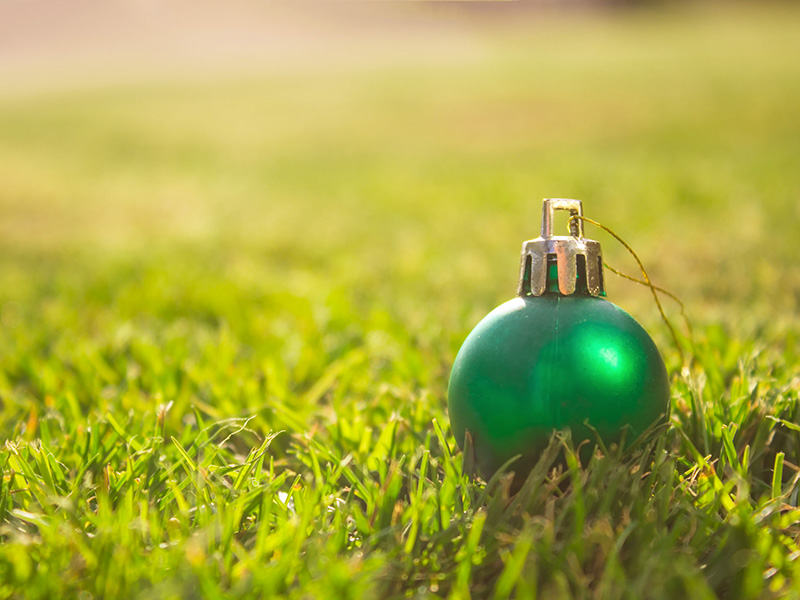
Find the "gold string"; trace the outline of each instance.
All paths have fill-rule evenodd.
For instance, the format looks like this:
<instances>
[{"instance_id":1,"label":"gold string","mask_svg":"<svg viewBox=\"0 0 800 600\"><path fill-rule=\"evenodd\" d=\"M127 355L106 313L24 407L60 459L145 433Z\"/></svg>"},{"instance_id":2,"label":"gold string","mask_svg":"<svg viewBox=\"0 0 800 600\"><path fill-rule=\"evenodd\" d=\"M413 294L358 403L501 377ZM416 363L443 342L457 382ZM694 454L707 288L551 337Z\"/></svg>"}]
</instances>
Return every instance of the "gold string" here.
<instances>
[{"instance_id":1,"label":"gold string","mask_svg":"<svg viewBox=\"0 0 800 600\"><path fill-rule=\"evenodd\" d=\"M652 294L662 319L665 323L670 332L680 356L682 366L686 366L684 351L674 328L667 317L657 293L662 293L679 304L682 316L687 326L690 344L693 338L691 325L685 313L685 305L678 297L663 288L656 286L651 282L642 262L634 250L621 237L608 227L585 216L572 214L569 218L569 222L580 219L602 229L613 237L628 251L637 263L643 276L643 280L631 276L614 269L604 262L604 267L619 276L648 287Z\"/></svg>"}]
</instances>

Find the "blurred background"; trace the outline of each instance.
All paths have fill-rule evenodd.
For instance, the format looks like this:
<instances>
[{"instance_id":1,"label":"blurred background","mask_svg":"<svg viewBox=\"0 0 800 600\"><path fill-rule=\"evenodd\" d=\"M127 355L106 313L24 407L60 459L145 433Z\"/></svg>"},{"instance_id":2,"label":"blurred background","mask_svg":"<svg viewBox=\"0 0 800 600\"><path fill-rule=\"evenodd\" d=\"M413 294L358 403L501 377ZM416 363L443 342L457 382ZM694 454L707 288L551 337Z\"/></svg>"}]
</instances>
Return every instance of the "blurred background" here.
<instances>
[{"instance_id":1,"label":"blurred background","mask_svg":"<svg viewBox=\"0 0 800 600\"><path fill-rule=\"evenodd\" d=\"M6 343L19 350L31 333L69 345L88 333L113 344L130 328L167 327L182 319L225 326L240 340L272 339L282 360L315 352L323 363L384 326L391 334L368 341L387 348L396 334L409 336L398 348L431 343L440 348L439 388L461 340L486 312L515 293L520 244L538 235L542 197L580 197L589 216L613 228L638 251L655 282L683 297L691 318L755 338L766 328L796 332L800 257L800 6L794 3L748 2L315 3L136 1L121 2L0 2L0 300ZM647 290L608 274L609 298L634 314L664 346L669 339ZM635 264L614 241L587 225L587 235L603 241L607 262L635 275Z\"/></svg>"}]
</instances>

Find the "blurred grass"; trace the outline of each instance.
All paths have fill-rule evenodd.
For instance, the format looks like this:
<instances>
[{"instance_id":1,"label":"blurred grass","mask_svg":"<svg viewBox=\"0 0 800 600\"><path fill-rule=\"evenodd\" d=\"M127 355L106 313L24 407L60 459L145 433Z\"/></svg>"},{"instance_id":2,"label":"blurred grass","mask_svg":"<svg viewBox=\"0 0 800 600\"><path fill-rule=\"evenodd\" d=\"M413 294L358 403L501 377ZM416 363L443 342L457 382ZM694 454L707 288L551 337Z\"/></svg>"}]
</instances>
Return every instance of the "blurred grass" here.
<instances>
[{"instance_id":1,"label":"blurred grass","mask_svg":"<svg viewBox=\"0 0 800 600\"><path fill-rule=\"evenodd\" d=\"M79 588L101 596L164 597L353 594L477 596L541 593L546 597L625 597L675 597L676 593L742 598L787 594L794 586L798 398L800 126L799 10L789 4L638 11L518 22L464 22L476 51L469 59L305 69L215 79L93 87L0 96L0 388L4 437L2 596L69 597ZM605 460L542 478L501 517L502 486L468 482L439 441L431 420L446 426L445 393L449 367L464 336L485 313L514 293L520 241L538 236L540 200L544 195L583 198L588 215L614 228L640 252L655 281L682 297L697 328L694 371L674 378L673 429L652 455ZM674 373L678 357L646 291L609 275L609 296L649 328ZM632 273L631 259L598 231L609 263ZM247 428L217 447L233 430L225 419L250 417ZM261 440L282 429L266 453ZM785 472L772 481L779 454Z\"/></svg>"}]
</instances>

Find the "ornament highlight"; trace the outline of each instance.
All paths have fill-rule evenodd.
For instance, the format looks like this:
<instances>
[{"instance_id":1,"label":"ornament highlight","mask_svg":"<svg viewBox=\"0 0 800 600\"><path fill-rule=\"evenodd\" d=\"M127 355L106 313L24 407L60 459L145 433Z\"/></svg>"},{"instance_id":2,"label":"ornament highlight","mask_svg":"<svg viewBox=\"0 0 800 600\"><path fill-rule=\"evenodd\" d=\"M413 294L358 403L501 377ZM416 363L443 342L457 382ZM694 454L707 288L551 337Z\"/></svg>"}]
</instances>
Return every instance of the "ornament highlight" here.
<instances>
[{"instance_id":1,"label":"ornament highlight","mask_svg":"<svg viewBox=\"0 0 800 600\"><path fill-rule=\"evenodd\" d=\"M606 444L632 441L667 414L670 394L667 372L659 352L650 336L629 314L605 299L601 244L583 237L583 220L571 219L569 236L552 235L554 210L567 210L574 216L583 216L581 201L568 199L544 199L541 237L523 243L517 297L492 310L470 333L458 353L449 379L448 406L452 429L463 451L466 432L470 433L478 471L487 478L509 459L522 455L510 469L523 474L534 464L553 431L569 428L576 445L585 440L595 441L597 434Z\"/></svg>"}]
</instances>

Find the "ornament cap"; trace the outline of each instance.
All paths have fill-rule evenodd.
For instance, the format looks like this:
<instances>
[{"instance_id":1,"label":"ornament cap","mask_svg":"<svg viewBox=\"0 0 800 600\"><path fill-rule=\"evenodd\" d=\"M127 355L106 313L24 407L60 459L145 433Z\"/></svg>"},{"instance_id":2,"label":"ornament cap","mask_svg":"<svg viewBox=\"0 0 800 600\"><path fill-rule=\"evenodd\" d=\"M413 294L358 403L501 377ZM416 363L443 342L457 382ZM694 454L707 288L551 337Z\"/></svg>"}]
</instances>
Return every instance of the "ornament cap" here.
<instances>
[{"instance_id":1,"label":"ornament cap","mask_svg":"<svg viewBox=\"0 0 800 600\"><path fill-rule=\"evenodd\" d=\"M583 294L594 296L604 295L603 266L601 246L599 242L585 238L582 219L570 219L569 224L569 236L553 236L554 214L556 210L568 210L571 216L583 216L583 209L581 200L558 198L543 199L541 237L523 242L520 266L520 278L517 292L519 296L540 296L548 291L548 276L551 266L556 266L558 290L562 295Z\"/></svg>"}]
</instances>

